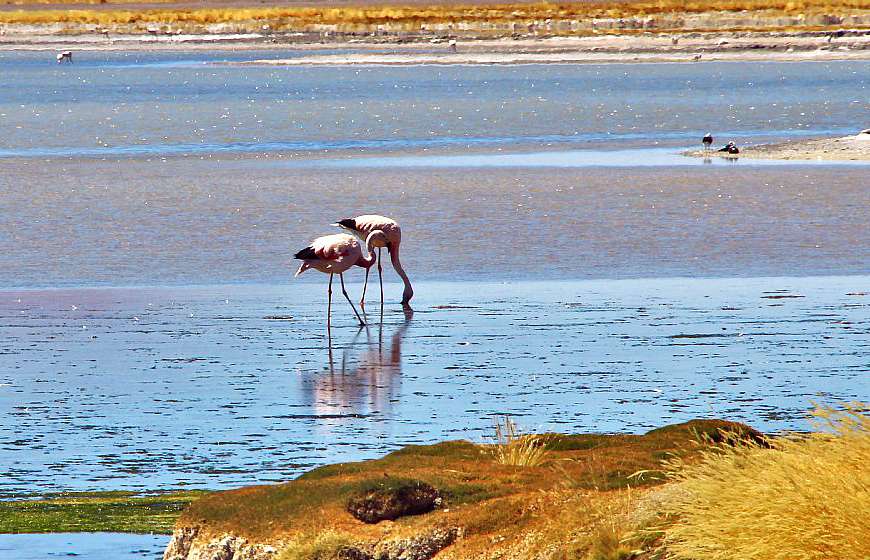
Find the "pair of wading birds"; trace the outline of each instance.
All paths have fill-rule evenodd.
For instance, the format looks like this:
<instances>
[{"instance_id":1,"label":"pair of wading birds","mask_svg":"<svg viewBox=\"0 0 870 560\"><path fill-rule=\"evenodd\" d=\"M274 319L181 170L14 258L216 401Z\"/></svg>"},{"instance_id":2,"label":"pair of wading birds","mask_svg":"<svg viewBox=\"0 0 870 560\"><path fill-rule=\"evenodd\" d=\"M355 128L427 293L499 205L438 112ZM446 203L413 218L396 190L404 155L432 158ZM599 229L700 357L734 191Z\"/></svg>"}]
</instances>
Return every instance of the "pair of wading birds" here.
<instances>
[{"instance_id":1,"label":"pair of wading birds","mask_svg":"<svg viewBox=\"0 0 870 560\"><path fill-rule=\"evenodd\" d=\"M391 219L380 215L362 215L355 218L343 219L334 224L350 232L321 236L312 241L310 245L295 254L295 258L303 261L295 275L298 276L308 269L313 269L329 274L328 295L327 326L331 325L331 305L333 276L338 273L341 283L342 292L351 306L361 326L366 325L346 292L342 274L353 266L360 266L366 270L365 280L360 305L364 310L365 296L370 269L376 262L379 276L381 312L383 312L383 282L381 260L381 250L386 246L394 268L404 283L402 302L403 307L410 308L410 301L414 293L410 282L399 260L399 250L401 239L401 229L398 223ZM357 238L365 241L365 255Z\"/></svg>"}]
</instances>

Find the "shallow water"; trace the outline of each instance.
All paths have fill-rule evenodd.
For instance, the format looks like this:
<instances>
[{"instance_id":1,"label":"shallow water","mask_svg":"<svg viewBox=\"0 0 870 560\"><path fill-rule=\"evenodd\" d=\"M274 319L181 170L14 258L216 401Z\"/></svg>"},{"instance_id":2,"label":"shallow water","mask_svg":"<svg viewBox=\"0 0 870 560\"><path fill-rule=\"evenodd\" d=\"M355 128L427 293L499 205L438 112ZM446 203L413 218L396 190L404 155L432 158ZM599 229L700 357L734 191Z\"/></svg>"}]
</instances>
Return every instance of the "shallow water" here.
<instances>
[{"instance_id":1,"label":"shallow water","mask_svg":"<svg viewBox=\"0 0 870 560\"><path fill-rule=\"evenodd\" d=\"M0 557L18 560L46 560L56 558L68 558L83 557L89 560L156 560L161 558L167 541L166 536L110 533L58 533L54 534L0 534Z\"/></svg>"},{"instance_id":2,"label":"shallow water","mask_svg":"<svg viewBox=\"0 0 870 560\"><path fill-rule=\"evenodd\" d=\"M397 150L447 146L537 144L578 145L610 139L683 144L696 142L707 131L742 144L763 137L856 132L855 115L868 113L867 79L870 62L740 63L418 67L344 67L308 68L214 65L216 61L294 56L282 51L233 53L229 51L160 53L79 52L74 65L57 65L47 52L0 52L0 124L5 132L0 140L0 157L164 155L178 153Z\"/></svg>"},{"instance_id":3,"label":"shallow water","mask_svg":"<svg viewBox=\"0 0 870 560\"><path fill-rule=\"evenodd\" d=\"M807 427L805 413L811 400L867 398L870 308L867 276L793 279L669 280L545 283L420 283L412 318L389 305L382 329L376 315L368 329L358 330L346 302L336 299L331 357L324 330L325 285L178 288L38 290L0 293L0 416L0 463L10 466L2 486L5 493L93 489L149 489L185 486L219 488L284 480L320 464L378 456L401 445L462 438L483 441L490 434L493 414L510 413L527 429L573 432L643 431L664 424L709 415L745 421L765 430ZM400 287L389 283L386 297L395 302Z\"/></svg>"},{"instance_id":4,"label":"shallow water","mask_svg":"<svg viewBox=\"0 0 870 560\"><path fill-rule=\"evenodd\" d=\"M160 284L288 283L295 268L291 256L316 236L337 231L330 224L338 219L374 211L395 217L404 225L402 259L413 280L510 280L698 276L705 277L870 274L870 233L868 227L867 167L796 166L774 167L716 165L704 167L418 169L384 168L331 169L287 166L280 162L245 159L218 160L176 159L167 162L131 160L121 164L98 161L44 162L17 159L12 173L20 179L5 185L0 208L0 287ZM322 281L308 274L293 282Z\"/></svg>"}]
</instances>

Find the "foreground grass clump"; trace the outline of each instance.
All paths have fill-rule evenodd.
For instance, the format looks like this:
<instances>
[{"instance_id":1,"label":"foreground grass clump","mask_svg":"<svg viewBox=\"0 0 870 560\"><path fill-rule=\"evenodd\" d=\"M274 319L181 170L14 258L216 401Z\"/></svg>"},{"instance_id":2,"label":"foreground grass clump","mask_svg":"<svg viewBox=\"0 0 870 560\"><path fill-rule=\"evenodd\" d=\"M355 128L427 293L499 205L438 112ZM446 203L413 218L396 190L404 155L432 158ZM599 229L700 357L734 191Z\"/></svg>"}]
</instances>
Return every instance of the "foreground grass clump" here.
<instances>
[{"instance_id":1,"label":"foreground grass clump","mask_svg":"<svg viewBox=\"0 0 870 560\"><path fill-rule=\"evenodd\" d=\"M495 428L496 434L496 443L489 448L497 463L502 465L521 466L525 467L532 466L539 466L547 460L547 435L524 435L519 432L516 425L508 415L502 419L497 419Z\"/></svg>"},{"instance_id":2,"label":"foreground grass clump","mask_svg":"<svg viewBox=\"0 0 870 560\"><path fill-rule=\"evenodd\" d=\"M103 531L135 533L171 533L174 524L183 509L190 503L206 494L202 491L188 491L139 495L129 492L111 492L65 493L14 501L0 501L0 533L92 532Z\"/></svg>"},{"instance_id":3,"label":"foreground grass clump","mask_svg":"<svg viewBox=\"0 0 870 560\"><path fill-rule=\"evenodd\" d=\"M692 560L702 558L710 560L767 559L797 560L870 559L870 417L857 404L841 413L827 409L817 412L829 429L824 432L780 438L772 441L769 449L757 444L726 442L701 452L701 460L693 464L675 461L671 465L678 483L670 498L663 502L663 512L673 520L663 531L663 543L670 558Z\"/></svg>"}]
</instances>

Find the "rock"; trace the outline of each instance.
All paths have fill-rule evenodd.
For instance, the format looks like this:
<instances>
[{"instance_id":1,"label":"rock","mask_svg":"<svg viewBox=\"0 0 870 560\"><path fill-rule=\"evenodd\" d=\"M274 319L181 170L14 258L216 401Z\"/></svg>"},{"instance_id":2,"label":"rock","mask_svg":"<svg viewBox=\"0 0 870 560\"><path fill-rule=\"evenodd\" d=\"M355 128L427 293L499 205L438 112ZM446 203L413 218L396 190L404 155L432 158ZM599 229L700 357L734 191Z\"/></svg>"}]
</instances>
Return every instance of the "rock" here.
<instances>
[{"instance_id":1,"label":"rock","mask_svg":"<svg viewBox=\"0 0 870 560\"><path fill-rule=\"evenodd\" d=\"M427 560L433 557L439 552L457 540L462 534L462 529L454 527L452 528L439 528L426 534L405 539L400 539L384 542L376 546L374 552L371 556L372 560Z\"/></svg>"},{"instance_id":2,"label":"rock","mask_svg":"<svg viewBox=\"0 0 870 560\"><path fill-rule=\"evenodd\" d=\"M198 527L182 527L174 531L163 557L164 560L272 560L278 552L274 547L262 544L249 544L246 539L230 534L225 534L209 539L198 539L200 531Z\"/></svg>"},{"instance_id":3,"label":"rock","mask_svg":"<svg viewBox=\"0 0 870 560\"><path fill-rule=\"evenodd\" d=\"M199 532L199 527L182 527L174 531L165 551L163 556L164 560L186 560L189 552L195 539Z\"/></svg>"},{"instance_id":4,"label":"rock","mask_svg":"<svg viewBox=\"0 0 870 560\"><path fill-rule=\"evenodd\" d=\"M401 517L411 515L417 515L430 512L440 503L440 494L435 488L421 481L384 478L374 483L348 499L345 510L357 519L366 523L377 523L384 520L394 520Z\"/></svg>"}]
</instances>

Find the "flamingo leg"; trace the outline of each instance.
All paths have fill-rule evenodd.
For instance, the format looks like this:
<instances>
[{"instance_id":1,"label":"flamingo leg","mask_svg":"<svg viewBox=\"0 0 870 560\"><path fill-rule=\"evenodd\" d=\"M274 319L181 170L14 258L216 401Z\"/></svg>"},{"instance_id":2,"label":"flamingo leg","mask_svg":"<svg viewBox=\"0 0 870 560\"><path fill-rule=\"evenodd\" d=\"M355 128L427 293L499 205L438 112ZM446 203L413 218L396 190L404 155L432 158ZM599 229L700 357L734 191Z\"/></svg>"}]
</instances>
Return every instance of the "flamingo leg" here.
<instances>
[{"instance_id":1,"label":"flamingo leg","mask_svg":"<svg viewBox=\"0 0 870 560\"><path fill-rule=\"evenodd\" d=\"M331 309L332 289L333 273L329 273L328 294L328 298L327 321L327 325L328 333L331 340Z\"/></svg>"},{"instance_id":2,"label":"flamingo leg","mask_svg":"<svg viewBox=\"0 0 870 560\"><path fill-rule=\"evenodd\" d=\"M370 269L366 268L365 272L365 276L364 285L361 298L359 303L362 308L364 308L365 304L365 297Z\"/></svg>"},{"instance_id":3,"label":"flamingo leg","mask_svg":"<svg viewBox=\"0 0 870 560\"><path fill-rule=\"evenodd\" d=\"M365 322L363 320L360 316L348 295L346 291L343 279L343 273L339 273L341 284L343 294L346 298L358 320L361 326L365 326Z\"/></svg>"},{"instance_id":4,"label":"flamingo leg","mask_svg":"<svg viewBox=\"0 0 870 560\"><path fill-rule=\"evenodd\" d=\"M380 292L380 308L381 322L383 321L384 303L383 279L382 272L381 256L382 248L378 247L377 267L379 276Z\"/></svg>"}]
</instances>

